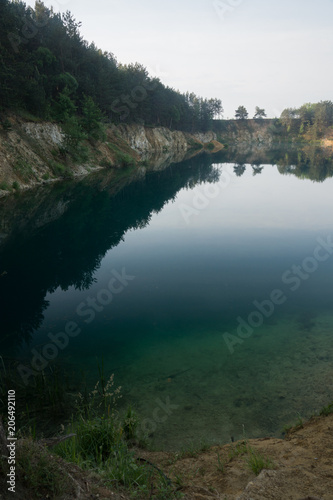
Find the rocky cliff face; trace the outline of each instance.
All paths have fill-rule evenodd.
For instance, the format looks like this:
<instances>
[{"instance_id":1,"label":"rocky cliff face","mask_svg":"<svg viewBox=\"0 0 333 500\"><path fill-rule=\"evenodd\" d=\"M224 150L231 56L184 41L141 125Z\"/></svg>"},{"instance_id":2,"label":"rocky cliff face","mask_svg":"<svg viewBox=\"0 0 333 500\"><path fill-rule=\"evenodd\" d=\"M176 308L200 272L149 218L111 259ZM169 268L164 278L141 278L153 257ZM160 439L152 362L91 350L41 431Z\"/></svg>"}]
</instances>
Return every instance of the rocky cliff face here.
<instances>
[{"instance_id":1,"label":"rocky cliff face","mask_svg":"<svg viewBox=\"0 0 333 500\"><path fill-rule=\"evenodd\" d=\"M245 148L252 146L263 147L267 148L271 147L274 142L279 142L280 138L279 139L275 125L275 120L266 119L264 120L230 120L224 122L221 130L217 135L219 140L230 145Z\"/></svg>"},{"instance_id":2,"label":"rocky cliff face","mask_svg":"<svg viewBox=\"0 0 333 500\"><path fill-rule=\"evenodd\" d=\"M155 169L164 168L168 163L182 161L194 145L196 150L216 139L216 134L212 132L206 133L189 134L164 128L150 128L139 125L129 125L111 126L107 131L107 143L93 144L86 143L89 153L89 160L81 164L70 162L63 155L61 151L64 137L60 127L56 124L45 122L27 122L12 116L10 120L11 126L9 130L0 130L0 196L6 194L14 189L22 189L53 181L65 176L81 176L104 167L117 167L124 163L124 154L127 159L133 158L137 163L143 162Z\"/></svg>"}]
</instances>

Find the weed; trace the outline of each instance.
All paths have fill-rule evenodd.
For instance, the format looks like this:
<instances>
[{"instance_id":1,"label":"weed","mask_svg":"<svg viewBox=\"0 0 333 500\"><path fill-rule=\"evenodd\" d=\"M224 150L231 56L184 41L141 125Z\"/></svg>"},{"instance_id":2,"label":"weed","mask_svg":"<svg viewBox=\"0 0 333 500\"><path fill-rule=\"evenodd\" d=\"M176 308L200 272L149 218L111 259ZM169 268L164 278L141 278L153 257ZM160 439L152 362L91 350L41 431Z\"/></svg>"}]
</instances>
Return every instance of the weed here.
<instances>
[{"instance_id":1,"label":"weed","mask_svg":"<svg viewBox=\"0 0 333 500\"><path fill-rule=\"evenodd\" d=\"M129 440L135 439L137 433L138 421L139 421L137 413L133 410L131 406L130 406L127 411L123 424L123 428L125 433L126 439Z\"/></svg>"},{"instance_id":2,"label":"weed","mask_svg":"<svg viewBox=\"0 0 333 500\"><path fill-rule=\"evenodd\" d=\"M298 417L295 427L295 429L302 429L304 426L303 420L299 414Z\"/></svg>"},{"instance_id":3,"label":"weed","mask_svg":"<svg viewBox=\"0 0 333 500\"><path fill-rule=\"evenodd\" d=\"M184 458L192 458L196 457L201 453L205 452L209 449L211 445L206 442L206 441L202 439L199 443L192 442L186 447L182 447L181 451L176 453L174 459L173 458L173 463Z\"/></svg>"},{"instance_id":4,"label":"weed","mask_svg":"<svg viewBox=\"0 0 333 500\"><path fill-rule=\"evenodd\" d=\"M55 497L59 495L63 495L68 492L72 485L68 475L67 475L57 459L51 456L46 449L30 440L26 439L20 441L17 447L17 474L22 480L23 484L31 490L35 494L35 498Z\"/></svg>"},{"instance_id":5,"label":"weed","mask_svg":"<svg viewBox=\"0 0 333 500\"><path fill-rule=\"evenodd\" d=\"M18 191L19 189L20 191L20 186L18 182L16 181L15 180L12 184L12 188Z\"/></svg>"},{"instance_id":6,"label":"weed","mask_svg":"<svg viewBox=\"0 0 333 500\"><path fill-rule=\"evenodd\" d=\"M323 416L327 416L332 413L333 413L333 402L331 403L327 406L322 408L321 412L320 410L320 415Z\"/></svg>"},{"instance_id":7,"label":"weed","mask_svg":"<svg viewBox=\"0 0 333 500\"><path fill-rule=\"evenodd\" d=\"M248 451L249 455L247 459L247 464L250 469L257 475L264 469L273 469L275 468L275 464L269 459L258 452L249 447Z\"/></svg>"},{"instance_id":8,"label":"weed","mask_svg":"<svg viewBox=\"0 0 333 500\"><path fill-rule=\"evenodd\" d=\"M224 462L222 462L219 452L217 452L217 456L218 462L217 470L223 474L224 472Z\"/></svg>"},{"instance_id":9,"label":"weed","mask_svg":"<svg viewBox=\"0 0 333 500\"><path fill-rule=\"evenodd\" d=\"M248 448L247 443L245 440L236 444L236 446L231 445L230 450L228 456L230 461L235 457L249 453L248 452Z\"/></svg>"}]
</instances>

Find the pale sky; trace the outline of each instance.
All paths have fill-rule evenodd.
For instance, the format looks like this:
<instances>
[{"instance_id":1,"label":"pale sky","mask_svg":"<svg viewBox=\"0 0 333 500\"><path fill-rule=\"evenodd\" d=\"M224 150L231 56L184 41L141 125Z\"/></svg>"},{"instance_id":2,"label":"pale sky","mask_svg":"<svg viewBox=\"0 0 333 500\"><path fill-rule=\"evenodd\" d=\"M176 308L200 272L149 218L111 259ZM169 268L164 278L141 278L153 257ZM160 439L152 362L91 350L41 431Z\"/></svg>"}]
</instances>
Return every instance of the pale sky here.
<instances>
[{"instance_id":1,"label":"pale sky","mask_svg":"<svg viewBox=\"0 0 333 500\"><path fill-rule=\"evenodd\" d=\"M82 22L81 33L85 39L96 44L100 49L112 52L120 63L140 62L148 69L151 75L159 77L163 83L182 92L190 91L207 98L215 97L222 100L225 118L233 118L235 110L239 105L244 105L252 117L256 105L265 108L269 117L279 116L285 107L297 107L306 102L317 102L321 100L333 100L333 0L140 0L45 0L45 5L54 7L55 12L70 10L76 20ZM34 0L27 0L27 5L34 6Z\"/></svg>"}]
</instances>

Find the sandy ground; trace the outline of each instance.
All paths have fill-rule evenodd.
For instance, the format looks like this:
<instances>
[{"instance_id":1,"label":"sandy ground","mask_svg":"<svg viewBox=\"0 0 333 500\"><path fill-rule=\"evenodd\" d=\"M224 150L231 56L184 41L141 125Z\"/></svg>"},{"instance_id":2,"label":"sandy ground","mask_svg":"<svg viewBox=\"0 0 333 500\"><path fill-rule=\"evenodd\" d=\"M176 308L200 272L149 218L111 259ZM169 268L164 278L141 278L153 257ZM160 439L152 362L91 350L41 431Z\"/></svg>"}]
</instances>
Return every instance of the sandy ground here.
<instances>
[{"instance_id":1,"label":"sandy ground","mask_svg":"<svg viewBox=\"0 0 333 500\"><path fill-rule=\"evenodd\" d=\"M292 431L285 439L265 438L244 441L240 441L222 446L215 446L203 452L192 453L193 456L183 454L137 450L137 456L145 459L154 464L171 480L175 492L182 493L185 500L213 499L236 500L333 500L333 414L326 417L314 417L302 427ZM88 500L101 499L127 500L131 498L125 493L111 491L102 486L97 476L84 472L72 464L59 464L70 477L74 484L60 500L71 500L75 499ZM262 470L257 477L248 465L249 448L272 461L273 468ZM1 499L14 498L18 500L36 500L18 483L16 494L8 496L2 484ZM61 462L60 457L54 457L54 460ZM151 498L161 498L152 495Z\"/></svg>"},{"instance_id":2,"label":"sandy ground","mask_svg":"<svg viewBox=\"0 0 333 500\"><path fill-rule=\"evenodd\" d=\"M326 417L315 417L298 429L292 432L284 439L267 438L248 440L247 445L272 461L275 469L263 470L257 477L250 469L247 463L248 453L236 455L237 443L213 448L195 457L184 457L175 461L175 454L157 453L139 453L145 458L156 464L175 482L178 476L181 487L180 489L188 500L210 499L236 500L292 500L311 499L333 500L333 414ZM218 454L223 468L219 467Z\"/></svg>"}]
</instances>

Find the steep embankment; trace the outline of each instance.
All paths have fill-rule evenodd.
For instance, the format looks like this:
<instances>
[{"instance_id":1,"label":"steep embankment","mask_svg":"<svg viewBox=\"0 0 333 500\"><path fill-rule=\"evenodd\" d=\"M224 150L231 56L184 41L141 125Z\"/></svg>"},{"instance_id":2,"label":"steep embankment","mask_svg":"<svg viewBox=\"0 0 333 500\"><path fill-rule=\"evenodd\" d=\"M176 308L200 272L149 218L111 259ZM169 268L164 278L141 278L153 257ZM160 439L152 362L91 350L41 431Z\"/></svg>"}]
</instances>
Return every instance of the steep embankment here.
<instances>
[{"instance_id":1,"label":"steep embankment","mask_svg":"<svg viewBox=\"0 0 333 500\"><path fill-rule=\"evenodd\" d=\"M209 144L209 149L214 152L223 146L215 141L217 135L212 132L204 134L189 134L164 128L149 128L138 125L132 125L110 126L106 132L107 137L105 142L94 143L86 141L84 145L84 156L78 161L73 161L73 157L66 152L64 145L65 137L59 125L54 123L26 121L17 117L9 117L6 130L0 130L0 196L15 190L24 189L65 177L82 176L99 169L109 167L119 168L128 165L142 165L163 168L167 163L180 161L186 157L190 151L196 152L205 148L205 143Z\"/></svg>"},{"instance_id":2,"label":"steep embankment","mask_svg":"<svg viewBox=\"0 0 333 500\"><path fill-rule=\"evenodd\" d=\"M272 119L260 120L230 120L220 121L216 123L217 134L219 139L224 143L239 147L248 147L249 145L269 148L275 143L281 141L281 136L279 136L277 126L277 121Z\"/></svg>"}]
</instances>

